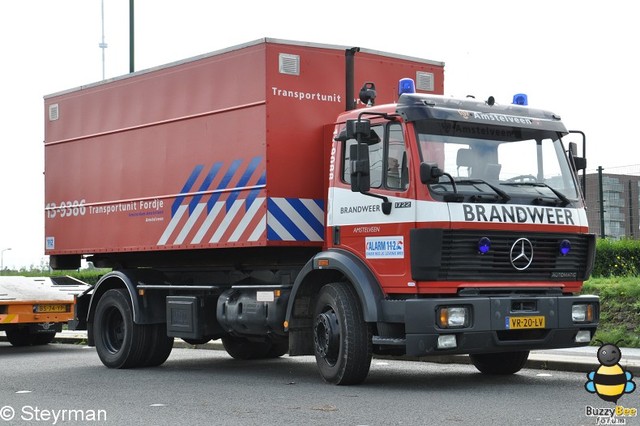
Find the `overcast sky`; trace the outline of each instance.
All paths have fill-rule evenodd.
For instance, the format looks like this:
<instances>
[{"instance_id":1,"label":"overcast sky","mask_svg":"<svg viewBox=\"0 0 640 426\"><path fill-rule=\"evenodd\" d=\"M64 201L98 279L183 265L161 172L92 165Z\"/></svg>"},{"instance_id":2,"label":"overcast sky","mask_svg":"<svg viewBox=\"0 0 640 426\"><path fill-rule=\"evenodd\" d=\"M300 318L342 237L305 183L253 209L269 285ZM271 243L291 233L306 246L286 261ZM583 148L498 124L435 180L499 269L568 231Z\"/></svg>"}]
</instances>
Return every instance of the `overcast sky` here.
<instances>
[{"instance_id":1,"label":"overcast sky","mask_svg":"<svg viewBox=\"0 0 640 426\"><path fill-rule=\"evenodd\" d=\"M640 97L638 47L640 28L635 2L626 0L594 1L552 0L519 1L415 0L395 1L273 1L136 0L135 67L139 70L266 37L367 48L445 62L445 95L463 96L470 94L483 99L493 95L499 103L510 103L513 93L528 93L530 105L552 110L562 116L567 127L587 132L589 169L602 166L614 173L616 167L640 164L640 139L633 130L635 103ZM43 121L43 95L102 80L101 23L101 0L0 0L0 97L0 181L2 185L2 207L0 211L0 249L12 248L3 254L4 266L18 268L48 262L44 254ZM105 67L107 79L129 72L128 0L104 0L106 55Z\"/></svg>"}]
</instances>

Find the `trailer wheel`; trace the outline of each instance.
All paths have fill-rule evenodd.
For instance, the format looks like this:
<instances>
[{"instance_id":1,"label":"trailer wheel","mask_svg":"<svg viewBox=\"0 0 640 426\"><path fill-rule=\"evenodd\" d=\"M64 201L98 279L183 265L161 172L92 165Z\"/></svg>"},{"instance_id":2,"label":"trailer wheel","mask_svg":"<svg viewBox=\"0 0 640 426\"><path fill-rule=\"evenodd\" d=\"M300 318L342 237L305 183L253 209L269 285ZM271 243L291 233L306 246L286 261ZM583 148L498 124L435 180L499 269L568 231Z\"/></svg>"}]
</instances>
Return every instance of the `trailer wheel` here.
<instances>
[{"instance_id":1,"label":"trailer wheel","mask_svg":"<svg viewBox=\"0 0 640 426\"><path fill-rule=\"evenodd\" d=\"M267 355L272 347L271 342L253 341L243 337L238 337L229 335L222 337L222 341L223 345L228 354L235 359L243 360L267 358Z\"/></svg>"},{"instance_id":2,"label":"trailer wheel","mask_svg":"<svg viewBox=\"0 0 640 426\"><path fill-rule=\"evenodd\" d=\"M514 352L493 353L485 354L471 354L470 357L472 363L479 371L485 374L500 375L508 375L516 373L523 368L528 358L529 351L518 351Z\"/></svg>"},{"instance_id":3,"label":"trailer wheel","mask_svg":"<svg viewBox=\"0 0 640 426\"><path fill-rule=\"evenodd\" d=\"M34 335L29 332L28 327L19 326L17 327L10 328L5 331L7 339L11 344L11 345L16 347L29 346L33 344L33 337Z\"/></svg>"},{"instance_id":4,"label":"trailer wheel","mask_svg":"<svg viewBox=\"0 0 640 426\"><path fill-rule=\"evenodd\" d=\"M315 306L313 331L314 349L317 365L324 380L330 383L341 385L359 384L364 381L369 371L372 355L372 347L370 330L363 318L362 309L354 289L350 284L342 282L324 285L321 289Z\"/></svg>"},{"instance_id":5,"label":"trailer wheel","mask_svg":"<svg viewBox=\"0 0 640 426\"><path fill-rule=\"evenodd\" d=\"M148 335L148 346L146 349L146 355L141 364L142 366L153 367L159 366L165 362L169 356L173 348L174 338L167 335L166 323L154 324L144 326Z\"/></svg>"},{"instance_id":6,"label":"trailer wheel","mask_svg":"<svg viewBox=\"0 0 640 426\"><path fill-rule=\"evenodd\" d=\"M122 289L112 289L105 292L99 301L95 312L94 325L94 336L97 352L104 365L110 368L132 368L141 366L145 359L145 350L148 346L148 333L144 326L133 323L132 309L128 293Z\"/></svg>"},{"instance_id":7,"label":"trailer wheel","mask_svg":"<svg viewBox=\"0 0 640 426\"><path fill-rule=\"evenodd\" d=\"M6 332L7 340L14 346L19 347L37 345L45 345L51 343L54 339L56 335L56 331L50 332L43 332L39 333L31 332L27 326L19 326L18 327L7 329Z\"/></svg>"},{"instance_id":8,"label":"trailer wheel","mask_svg":"<svg viewBox=\"0 0 640 426\"><path fill-rule=\"evenodd\" d=\"M45 333L37 333L32 335L33 337L33 345L46 345L52 342L56 336L56 332L47 332Z\"/></svg>"}]
</instances>

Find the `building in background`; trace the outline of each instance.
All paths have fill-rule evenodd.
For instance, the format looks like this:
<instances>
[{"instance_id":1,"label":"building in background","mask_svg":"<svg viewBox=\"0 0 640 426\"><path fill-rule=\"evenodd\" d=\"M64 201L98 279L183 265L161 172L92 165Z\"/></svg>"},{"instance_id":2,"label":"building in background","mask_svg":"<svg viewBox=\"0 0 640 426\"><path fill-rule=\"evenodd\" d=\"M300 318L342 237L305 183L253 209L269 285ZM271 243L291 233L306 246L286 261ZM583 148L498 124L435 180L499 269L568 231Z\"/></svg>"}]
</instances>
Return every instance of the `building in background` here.
<instances>
[{"instance_id":1,"label":"building in background","mask_svg":"<svg viewBox=\"0 0 640 426\"><path fill-rule=\"evenodd\" d=\"M640 166L635 166L639 170L631 170L631 174L606 173L606 168L600 172L586 174L586 197L587 215L591 231L595 233L600 237L615 239L629 238L634 239L640 239L640 172Z\"/></svg>"}]
</instances>

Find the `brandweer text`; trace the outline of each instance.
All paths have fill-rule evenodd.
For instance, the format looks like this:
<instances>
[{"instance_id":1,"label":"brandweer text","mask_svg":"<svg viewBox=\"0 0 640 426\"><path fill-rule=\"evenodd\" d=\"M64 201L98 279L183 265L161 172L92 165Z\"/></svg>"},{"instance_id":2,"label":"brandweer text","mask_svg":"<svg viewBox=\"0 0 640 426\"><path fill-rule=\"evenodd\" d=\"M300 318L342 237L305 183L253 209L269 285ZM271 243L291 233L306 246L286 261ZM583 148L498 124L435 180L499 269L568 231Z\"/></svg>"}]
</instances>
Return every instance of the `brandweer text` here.
<instances>
[{"instance_id":1,"label":"brandweer text","mask_svg":"<svg viewBox=\"0 0 640 426\"><path fill-rule=\"evenodd\" d=\"M519 223L535 223L548 224L575 225L571 209L553 208L543 208L512 206L492 206L488 208L482 205L471 205L463 204L464 221L496 222Z\"/></svg>"}]
</instances>

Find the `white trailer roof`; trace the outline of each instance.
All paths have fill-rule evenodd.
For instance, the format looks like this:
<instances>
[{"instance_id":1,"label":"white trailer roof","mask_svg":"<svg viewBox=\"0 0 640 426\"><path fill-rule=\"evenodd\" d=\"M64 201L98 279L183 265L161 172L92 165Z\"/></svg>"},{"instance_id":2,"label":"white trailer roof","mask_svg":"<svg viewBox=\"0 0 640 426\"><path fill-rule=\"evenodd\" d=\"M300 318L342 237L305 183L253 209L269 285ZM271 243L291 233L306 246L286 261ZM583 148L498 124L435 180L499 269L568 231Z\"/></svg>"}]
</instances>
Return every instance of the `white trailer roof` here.
<instances>
[{"instance_id":1,"label":"white trailer roof","mask_svg":"<svg viewBox=\"0 0 640 426\"><path fill-rule=\"evenodd\" d=\"M80 281L70 277L35 277L13 276L2 276L0 279L0 305L6 305L12 302L37 301L73 301L75 295L79 294L89 288L89 286Z\"/></svg>"}]
</instances>

